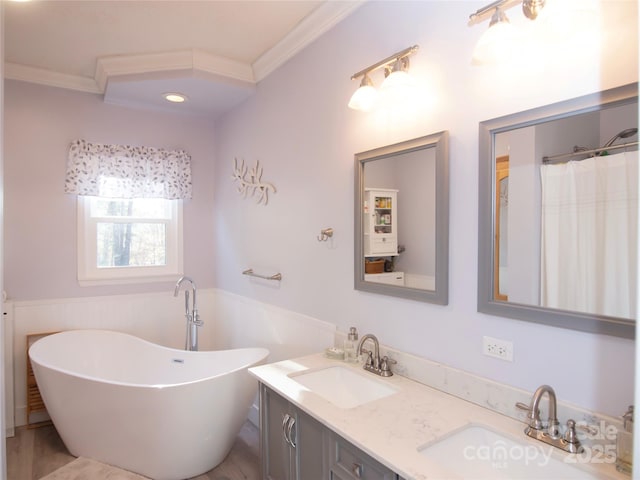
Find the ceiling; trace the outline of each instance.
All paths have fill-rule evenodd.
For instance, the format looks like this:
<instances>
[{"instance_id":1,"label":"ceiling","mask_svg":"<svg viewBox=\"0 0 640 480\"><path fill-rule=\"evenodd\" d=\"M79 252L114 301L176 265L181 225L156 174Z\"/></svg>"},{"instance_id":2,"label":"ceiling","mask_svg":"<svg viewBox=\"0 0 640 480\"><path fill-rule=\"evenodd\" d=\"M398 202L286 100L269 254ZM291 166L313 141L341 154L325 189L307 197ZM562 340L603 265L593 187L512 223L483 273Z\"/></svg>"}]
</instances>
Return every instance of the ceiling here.
<instances>
[{"instance_id":1,"label":"ceiling","mask_svg":"<svg viewBox=\"0 0 640 480\"><path fill-rule=\"evenodd\" d=\"M320 0L198 0L120 0L94 1L42 0L4 2L5 78L42 84L103 95L105 102L216 118L243 101L254 92L257 83L315 39L360 6L363 0L342 1ZM177 91L187 96L187 102L176 104L168 103L161 94Z\"/></svg>"}]
</instances>

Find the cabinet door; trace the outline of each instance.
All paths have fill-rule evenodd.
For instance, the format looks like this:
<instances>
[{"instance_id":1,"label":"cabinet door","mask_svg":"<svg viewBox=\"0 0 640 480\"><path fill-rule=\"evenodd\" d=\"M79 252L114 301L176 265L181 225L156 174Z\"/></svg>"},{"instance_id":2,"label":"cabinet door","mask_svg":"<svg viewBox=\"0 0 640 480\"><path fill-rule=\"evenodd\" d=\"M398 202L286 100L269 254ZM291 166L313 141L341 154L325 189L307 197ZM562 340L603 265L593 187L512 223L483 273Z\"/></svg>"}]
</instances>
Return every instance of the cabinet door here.
<instances>
[{"instance_id":1,"label":"cabinet door","mask_svg":"<svg viewBox=\"0 0 640 480\"><path fill-rule=\"evenodd\" d=\"M323 425L295 407L282 397L262 384L260 390L260 433L261 445L262 473L264 480L323 480L327 478L327 456L325 452L323 436L325 429Z\"/></svg>"},{"instance_id":2,"label":"cabinet door","mask_svg":"<svg viewBox=\"0 0 640 480\"><path fill-rule=\"evenodd\" d=\"M366 193L366 201L364 207L363 224L364 236L364 256L393 256L398 255L397 226L397 190L381 190L365 189Z\"/></svg>"},{"instance_id":3,"label":"cabinet door","mask_svg":"<svg viewBox=\"0 0 640 480\"><path fill-rule=\"evenodd\" d=\"M260 391L260 445L262 464L262 474L264 480L293 480L292 469L292 457L291 448L285 438L286 424L282 425L289 414L289 402L261 384Z\"/></svg>"},{"instance_id":4,"label":"cabinet door","mask_svg":"<svg viewBox=\"0 0 640 480\"><path fill-rule=\"evenodd\" d=\"M325 430L324 426L314 419L298 409L295 414L296 419L295 424L295 435L297 474L297 480L322 480L327 478L326 467L328 460L326 453L325 455L323 438Z\"/></svg>"}]
</instances>

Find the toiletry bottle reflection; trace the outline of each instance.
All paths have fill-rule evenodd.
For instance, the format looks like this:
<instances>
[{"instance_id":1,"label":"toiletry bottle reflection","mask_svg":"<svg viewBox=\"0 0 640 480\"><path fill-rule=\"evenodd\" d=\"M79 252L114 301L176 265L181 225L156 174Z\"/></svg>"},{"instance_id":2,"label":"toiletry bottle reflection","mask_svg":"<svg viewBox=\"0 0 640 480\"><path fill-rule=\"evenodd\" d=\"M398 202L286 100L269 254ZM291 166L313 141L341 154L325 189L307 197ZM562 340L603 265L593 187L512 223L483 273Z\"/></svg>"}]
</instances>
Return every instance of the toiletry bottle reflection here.
<instances>
[{"instance_id":1,"label":"toiletry bottle reflection","mask_svg":"<svg viewBox=\"0 0 640 480\"><path fill-rule=\"evenodd\" d=\"M617 452L616 459L616 468L618 471L630 474L632 470L633 450L633 417L634 407L629 405L627 412L623 416L623 430L618 432L616 438L616 448Z\"/></svg>"}]
</instances>

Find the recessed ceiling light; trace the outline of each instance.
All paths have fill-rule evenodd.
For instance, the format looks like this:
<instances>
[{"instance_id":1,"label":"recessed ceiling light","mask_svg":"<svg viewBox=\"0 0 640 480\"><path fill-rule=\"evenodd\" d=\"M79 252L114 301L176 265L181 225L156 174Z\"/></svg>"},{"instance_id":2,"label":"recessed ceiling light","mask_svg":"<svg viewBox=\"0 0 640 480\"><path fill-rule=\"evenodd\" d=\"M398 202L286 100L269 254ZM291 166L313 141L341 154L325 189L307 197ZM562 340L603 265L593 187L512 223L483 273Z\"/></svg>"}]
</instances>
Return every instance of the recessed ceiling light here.
<instances>
[{"instance_id":1,"label":"recessed ceiling light","mask_svg":"<svg viewBox=\"0 0 640 480\"><path fill-rule=\"evenodd\" d=\"M163 94L163 96L167 101L175 103L180 103L184 102L188 99L185 95L178 93L167 93Z\"/></svg>"}]
</instances>

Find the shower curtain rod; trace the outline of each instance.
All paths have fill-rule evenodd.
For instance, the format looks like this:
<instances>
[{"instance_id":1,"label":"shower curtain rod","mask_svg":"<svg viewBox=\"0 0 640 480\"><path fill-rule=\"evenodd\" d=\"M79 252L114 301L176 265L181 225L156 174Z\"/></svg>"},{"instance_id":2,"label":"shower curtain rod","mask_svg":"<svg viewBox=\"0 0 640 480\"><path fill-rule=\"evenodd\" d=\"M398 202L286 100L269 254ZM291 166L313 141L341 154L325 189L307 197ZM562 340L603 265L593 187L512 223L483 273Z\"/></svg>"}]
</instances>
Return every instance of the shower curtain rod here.
<instances>
[{"instance_id":1,"label":"shower curtain rod","mask_svg":"<svg viewBox=\"0 0 640 480\"><path fill-rule=\"evenodd\" d=\"M562 154L551 156L544 156L541 161L545 164L550 163L554 163L561 159L581 155L587 155L594 154L599 152L617 149L624 148L632 146L636 146L640 143L637 141L606 147L602 147L594 149L588 150L575 150L571 153Z\"/></svg>"}]
</instances>

